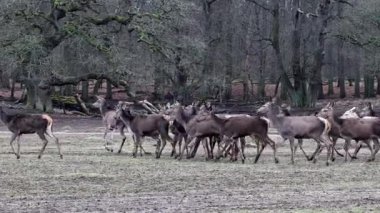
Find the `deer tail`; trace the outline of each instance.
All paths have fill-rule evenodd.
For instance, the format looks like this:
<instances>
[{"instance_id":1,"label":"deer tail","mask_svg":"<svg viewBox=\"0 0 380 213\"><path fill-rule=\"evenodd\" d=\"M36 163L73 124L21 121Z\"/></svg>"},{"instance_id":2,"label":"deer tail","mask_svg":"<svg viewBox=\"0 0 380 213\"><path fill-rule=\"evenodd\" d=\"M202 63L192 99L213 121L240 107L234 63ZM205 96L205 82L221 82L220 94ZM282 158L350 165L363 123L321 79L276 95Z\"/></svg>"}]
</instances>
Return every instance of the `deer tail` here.
<instances>
[{"instance_id":1,"label":"deer tail","mask_svg":"<svg viewBox=\"0 0 380 213\"><path fill-rule=\"evenodd\" d=\"M326 134L328 134L330 132L331 128L331 124L327 119L320 117L317 118L324 123L325 127L323 132Z\"/></svg>"},{"instance_id":2,"label":"deer tail","mask_svg":"<svg viewBox=\"0 0 380 213\"><path fill-rule=\"evenodd\" d=\"M52 131L53 119L47 114L42 114L41 117L47 121L47 123L46 132L51 133Z\"/></svg>"}]
</instances>

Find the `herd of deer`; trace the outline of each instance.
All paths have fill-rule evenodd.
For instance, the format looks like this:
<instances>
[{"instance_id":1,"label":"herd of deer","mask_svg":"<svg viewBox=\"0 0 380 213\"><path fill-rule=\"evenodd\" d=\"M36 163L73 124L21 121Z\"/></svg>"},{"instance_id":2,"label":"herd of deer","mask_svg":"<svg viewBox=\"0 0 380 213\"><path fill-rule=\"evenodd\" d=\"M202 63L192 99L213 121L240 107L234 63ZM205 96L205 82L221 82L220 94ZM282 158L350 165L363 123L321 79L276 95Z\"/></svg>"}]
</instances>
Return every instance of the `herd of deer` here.
<instances>
[{"instance_id":1,"label":"herd of deer","mask_svg":"<svg viewBox=\"0 0 380 213\"><path fill-rule=\"evenodd\" d=\"M319 155L325 147L327 151L326 165L335 160L334 152L342 156L335 147L338 138L344 139L345 162L349 156L355 159L364 142L372 154L367 161L373 161L380 148L379 140L380 134L380 118L376 117L370 103L363 109L353 108L340 115L334 114L334 104L330 103L314 115L306 116L295 116L290 114L288 109L276 103L275 99L258 108L256 116L241 114L215 114L210 104L182 106L178 103L172 105L168 104L159 110L154 110L157 114L135 114L132 109L132 103L126 102L119 102L115 109L107 109L105 98L97 97L97 101L92 106L99 108L105 125L104 137L106 150L111 151L107 137L108 132L118 129L122 137L122 141L118 152L120 153L126 140L125 129L131 131L134 144L133 156L136 157L140 147L140 154L150 154L143 149L141 140L145 137L151 137L157 141L155 155L159 159L168 140L172 146L171 156L181 160L186 150L187 159L195 156L199 146L202 142L207 159L217 159L230 155L232 160L237 160L238 156L244 164L245 158L245 137L249 136L256 142L257 152L254 162L258 161L263 150L268 144L272 149L275 163L278 163L276 144L268 135L269 127L276 128L283 141L290 140L291 162L294 164L294 156L297 146L294 139L298 139L298 146L309 161L316 162ZM59 155L62 159L59 141L52 132L53 119L48 115L8 114L0 105L0 116L2 121L13 134L10 143L12 150L19 159L20 157L20 136L24 134L37 133L44 143L38 157L40 158L48 142L45 135L54 138L58 148ZM303 148L303 139L313 139L317 144L317 148L311 156L307 155ZM351 139L357 142L353 156L349 152ZM14 149L13 142L17 139L17 153ZM216 156L213 155L216 144L218 148ZM174 135L173 140L170 136L169 131Z\"/></svg>"}]
</instances>

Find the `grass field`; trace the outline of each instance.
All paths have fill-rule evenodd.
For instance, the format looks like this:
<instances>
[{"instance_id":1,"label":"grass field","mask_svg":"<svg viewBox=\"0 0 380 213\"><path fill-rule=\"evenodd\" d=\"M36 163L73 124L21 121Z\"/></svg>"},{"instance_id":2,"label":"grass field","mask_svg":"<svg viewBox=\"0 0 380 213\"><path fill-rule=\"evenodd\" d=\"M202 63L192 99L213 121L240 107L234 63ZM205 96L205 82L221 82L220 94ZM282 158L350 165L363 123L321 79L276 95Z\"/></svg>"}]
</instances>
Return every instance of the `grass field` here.
<instances>
[{"instance_id":1,"label":"grass field","mask_svg":"<svg viewBox=\"0 0 380 213\"><path fill-rule=\"evenodd\" d=\"M8 142L10 135L3 132L0 136L0 212L76 212L80 211L115 212L133 211L138 212L186 212L234 211L243 212L249 211L280 212L312 212L316 211L329 212L355 212L380 211L380 162L365 163L365 158L369 155L367 149L359 154L359 160L345 164L339 156L336 162L329 167L325 167L325 152L315 165L306 161L301 152L297 152L296 165L290 165L289 144L280 144L278 154L281 164L274 164L271 149L266 149L258 164L253 164L255 148L248 148L248 159L246 164L232 163L225 159L218 162L206 162L201 152L195 159L180 162L169 157L170 148L165 149L162 159L156 160L153 156L131 157L132 145L126 145L122 154L109 153L104 150L101 135L89 133L81 134L57 134L62 144L64 159L59 159L55 144L50 142L41 160L36 159L41 144L36 135L22 136L21 159L17 160L11 150ZM154 150L153 143L147 140L143 146L150 151ZM312 152L316 144L305 142L307 151Z\"/></svg>"}]
</instances>

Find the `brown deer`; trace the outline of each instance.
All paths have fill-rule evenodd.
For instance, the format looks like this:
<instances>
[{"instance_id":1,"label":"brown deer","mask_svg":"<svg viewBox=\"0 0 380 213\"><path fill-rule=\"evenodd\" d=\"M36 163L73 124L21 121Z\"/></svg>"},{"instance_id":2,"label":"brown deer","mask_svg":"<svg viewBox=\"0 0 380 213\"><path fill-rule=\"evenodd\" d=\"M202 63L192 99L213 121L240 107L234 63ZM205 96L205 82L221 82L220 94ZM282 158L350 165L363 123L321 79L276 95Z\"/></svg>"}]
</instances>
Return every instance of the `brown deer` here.
<instances>
[{"instance_id":1,"label":"brown deer","mask_svg":"<svg viewBox=\"0 0 380 213\"><path fill-rule=\"evenodd\" d=\"M39 153L38 158L40 159L48 143L48 141L45 136L46 135L54 139L57 146L59 155L62 160L63 156L60 149L60 145L57 137L53 133L53 120L50 116L46 114L38 115L32 115L16 113L17 114L9 114L4 111L2 106L0 106L0 117L3 123L7 126L9 130L13 133L10 141L10 145L14 154L15 154L18 160L20 157L20 136L23 134L31 134L36 133L40 138L44 142L42 148ZM17 153L13 146L13 143L17 138Z\"/></svg>"},{"instance_id":2,"label":"brown deer","mask_svg":"<svg viewBox=\"0 0 380 213\"><path fill-rule=\"evenodd\" d=\"M222 127L221 134L225 137L223 141L227 142L223 149L219 153L217 158L220 158L221 155L228 146L231 141L236 144L240 149L240 157L243 164L245 160L244 145L240 139L240 148L237 139L249 136L254 140L256 140L257 146L257 154L254 163L258 163L257 162L260 156L265 147L269 144L273 150L275 163L279 162L276 156L276 145L274 141L268 137L269 120L263 118L255 116L248 116L244 115L240 116L235 116L224 119L219 117L212 113L211 114L211 118ZM260 147L260 143L258 141L262 142Z\"/></svg>"},{"instance_id":3,"label":"brown deer","mask_svg":"<svg viewBox=\"0 0 380 213\"><path fill-rule=\"evenodd\" d=\"M380 136L380 119L374 118L347 118L346 115L339 117L334 114L334 103L330 103L320 110L319 115L334 121L335 125L339 126L341 137L345 139L345 161L347 161L348 151L350 145L350 141L353 140L358 141L362 141L366 143L371 152L371 157L366 161L374 161L376 153L380 150L380 144L378 140ZM369 142L372 138L372 142L373 140L375 150L373 150Z\"/></svg>"},{"instance_id":4,"label":"brown deer","mask_svg":"<svg viewBox=\"0 0 380 213\"><path fill-rule=\"evenodd\" d=\"M294 164L294 154L295 152L294 139L308 139L312 138L317 142L318 146L317 150L313 155L314 162L316 162L316 157L322 147L322 143L327 149L327 158L326 165L329 165L329 161L331 149L331 142L328 136L328 132L330 131L331 125L326 119L313 116L285 116L282 112L281 107L279 106L273 101L265 104L257 110L258 113L267 115L272 125L276 128L283 139L284 143L287 139L290 141L291 155L291 163ZM307 156L301 145L300 147L303 152L305 156Z\"/></svg>"},{"instance_id":5,"label":"brown deer","mask_svg":"<svg viewBox=\"0 0 380 213\"><path fill-rule=\"evenodd\" d=\"M141 143L142 138L147 136L157 140L156 154L156 158L160 158L163 150L166 144L166 139L172 143L173 141L168 134L169 126L169 122L165 119L163 115L156 114L140 115L135 115L131 113L129 106L120 101L116 108L116 117L121 119L125 125L129 125L132 132L134 136L135 142L134 150L133 152L133 156L136 157L138 147L142 148ZM124 142L121 145L120 149L122 149ZM162 141L162 149L161 146L161 139Z\"/></svg>"}]
</instances>

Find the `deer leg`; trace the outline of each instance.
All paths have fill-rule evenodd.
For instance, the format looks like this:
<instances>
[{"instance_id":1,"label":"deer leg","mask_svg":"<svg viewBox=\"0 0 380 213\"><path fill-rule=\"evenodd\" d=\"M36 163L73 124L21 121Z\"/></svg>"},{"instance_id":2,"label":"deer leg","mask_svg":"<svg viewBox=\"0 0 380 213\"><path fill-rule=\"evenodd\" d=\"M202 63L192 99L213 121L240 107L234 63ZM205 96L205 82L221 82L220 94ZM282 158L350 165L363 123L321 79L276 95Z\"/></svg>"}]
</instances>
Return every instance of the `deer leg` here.
<instances>
[{"instance_id":1,"label":"deer leg","mask_svg":"<svg viewBox=\"0 0 380 213\"><path fill-rule=\"evenodd\" d=\"M166 141L165 137L161 137L162 139L162 146L159 152L159 155L158 157L159 159L166 145ZM172 144L175 142L171 143Z\"/></svg>"},{"instance_id":2,"label":"deer leg","mask_svg":"<svg viewBox=\"0 0 380 213\"><path fill-rule=\"evenodd\" d=\"M191 155L186 158L194 158L199 147L201 140L196 140L192 149Z\"/></svg>"},{"instance_id":3,"label":"deer leg","mask_svg":"<svg viewBox=\"0 0 380 213\"><path fill-rule=\"evenodd\" d=\"M259 159L262 152L267 144L268 143L264 142L263 143L262 142L259 150L255 158L254 163L256 164L258 160Z\"/></svg>"},{"instance_id":4,"label":"deer leg","mask_svg":"<svg viewBox=\"0 0 380 213\"><path fill-rule=\"evenodd\" d=\"M179 138L180 137L178 133L174 135L174 139L172 140L174 140L172 144L172 151L170 156L172 157L176 155L176 146L178 142Z\"/></svg>"},{"instance_id":5,"label":"deer leg","mask_svg":"<svg viewBox=\"0 0 380 213\"><path fill-rule=\"evenodd\" d=\"M315 151L314 152L311 157L308 158L308 161L314 161L314 160L317 155L321 150L321 145L319 141L317 141L319 140L314 138L315 141L316 139L317 143L317 147Z\"/></svg>"},{"instance_id":6,"label":"deer leg","mask_svg":"<svg viewBox=\"0 0 380 213\"><path fill-rule=\"evenodd\" d=\"M13 152L16 156L18 160L20 157L21 156L17 155L17 153L15 151L14 146L13 148L13 143L16 138L17 137L19 136L15 133L13 133L10 141L10 145Z\"/></svg>"},{"instance_id":7,"label":"deer leg","mask_svg":"<svg viewBox=\"0 0 380 213\"><path fill-rule=\"evenodd\" d=\"M276 164L280 162L279 161L277 157L277 151L276 144L273 140L268 137L265 137L267 138L263 141L267 141L264 143L268 143L271 147L273 150L273 152L274 160Z\"/></svg>"},{"instance_id":8,"label":"deer leg","mask_svg":"<svg viewBox=\"0 0 380 213\"><path fill-rule=\"evenodd\" d=\"M38 135L43 142L44 142L41 150L40 151L39 156L38 154L38 159L40 159L42 155L42 154L44 151L48 143L48 141L45 136L43 132L37 132Z\"/></svg>"},{"instance_id":9,"label":"deer leg","mask_svg":"<svg viewBox=\"0 0 380 213\"><path fill-rule=\"evenodd\" d=\"M290 143L291 155L291 163L294 164L294 154L295 150L294 143L294 138L289 138Z\"/></svg>"},{"instance_id":10,"label":"deer leg","mask_svg":"<svg viewBox=\"0 0 380 213\"><path fill-rule=\"evenodd\" d=\"M375 160L375 156L379 150L380 149L380 145L378 140L377 138L373 138L374 148L375 149L372 154L371 161L374 161ZM366 141L369 143L367 143L369 148L371 147L369 141Z\"/></svg>"},{"instance_id":11,"label":"deer leg","mask_svg":"<svg viewBox=\"0 0 380 213\"><path fill-rule=\"evenodd\" d=\"M244 162L246 158L245 154L245 150L246 142L245 137L241 137L240 140L240 144L241 144L240 148L243 159Z\"/></svg>"},{"instance_id":12,"label":"deer leg","mask_svg":"<svg viewBox=\"0 0 380 213\"><path fill-rule=\"evenodd\" d=\"M357 142L356 145L353 155L351 156L351 160L356 159L357 159L357 155L362 146L362 141L355 141Z\"/></svg>"},{"instance_id":13,"label":"deer leg","mask_svg":"<svg viewBox=\"0 0 380 213\"><path fill-rule=\"evenodd\" d=\"M321 135L320 142L324 143L325 147L326 145L327 155L326 162L326 166L329 166L330 162L330 158L333 158L331 157L333 152L334 152L333 147L333 141L332 143L327 135Z\"/></svg>"},{"instance_id":14,"label":"deer leg","mask_svg":"<svg viewBox=\"0 0 380 213\"><path fill-rule=\"evenodd\" d=\"M210 146L210 159L214 159L214 150L216 142L216 139L214 138L210 138L209 144Z\"/></svg>"},{"instance_id":15,"label":"deer leg","mask_svg":"<svg viewBox=\"0 0 380 213\"><path fill-rule=\"evenodd\" d=\"M336 144L338 139L338 137L332 137L333 147L335 153L341 157L345 156L339 152L336 148Z\"/></svg>"},{"instance_id":16,"label":"deer leg","mask_svg":"<svg viewBox=\"0 0 380 213\"><path fill-rule=\"evenodd\" d=\"M60 146L59 139L55 136L50 128L46 130L46 134L51 138L53 138L56 144L60 158L63 159L63 155L62 155Z\"/></svg>"},{"instance_id":17,"label":"deer leg","mask_svg":"<svg viewBox=\"0 0 380 213\"><path fill-rule=\"evenodd\" d=\"M225 143L225 144L222 149L220 149L219 148L218 153L216 157L216 160L219 160L222 156L225 151L228 152L226 151L227 147L229 150L231 142L231 140L229 138L225 138L221 141Z\"/></svg>"},{"instance_id":18,"label":"deer leg","mask_svg":"<svg viewBox=\"0 0 380 213\"><path fill-rule=\"evenodd\" d=\"M185 143L181 148L181 150L178 156L178 160L181 160L182 158L182 157L185 147L187 147L194 138L193 136L187 136L187 140L186 138Z\"/></svg>"},{"instance_id":19,"label":"deer leg","mask_svg":"<svg viewBox=\"0 0 380 213\"><path fill-rule=\"evenodd\" d=\"M345 139L344 150L345 148L345 160L343 161L347 162L347 159L349 151L350 144L351 140L349 139Z\"/></svg>"},{"instance_id":20,"label":"deer leg","mask_svg":"<svg viewBox=\"0 0 380 213\"><path fill-rule=\"evenodd\" d=\"M112 152L113 152L113 149L112 148L108 148L109 142L107 139L107 135L109 130L107 126L103 137L105 142L104 145L106 150Z\"/></svg>"},{"instance_id":21,"label":"deer leg","mask_svg":"<svg viewBox=\"0 0 380 213\"><path fill-rule=\"evenodd\" d=\"M210 149L208 144L208 140L206 139L205 138L202 142L203 148L206 156L206 160L207 162L210 158Z\"/></svg>"},{"instance_id":22,"label":"deer leg","mask_svg":"<svg viewBox=\"0 0 380 213\"><path fill-rule=\"evenodd\" d=\"M20 157L20 136L18 136L17 139L17 154L16 157L17 155L19 159Z\"/></svg>"},{"instance_id":23,"label":"deer leg","mask_svg":"<svg viewBox=\"0 0 380 213\"><path fill-rule=\"evenodd\" d=\"M126 136L124 132L124 127L121 127L120 130L120 134L122 137L122 142L118 151L118 153L121 153L122 149L123 146L125 142L127 137Z\"/></svg>"},{"instance_id":24,"label":"deer leg","mask_svg":"<svg viewBox=\"0 0 380 213\"><path fill-rule=\"evenodd\" d=\"M141 141L141 137L139 136L135 136L134 145L134 149L132 154L135 159L137 155L138 148L140 145Z\"/></svg>"},{"instance_id":25,"label":"deer leg","mask_svg":"<svg viewBox=\"0 0 380 213\"><path fill-rule=\"evenodd\" d=\"M160 158L160 154L161 144L161 139L157 137L156 139L157 143L155 154L156 154L156 158Z\"/></svg>"},{"instance_id":26,"label":"deer leg","mask_svg":"<svg viewBox=\"0 0 380 213\"><path fill-rule=\"evenodd\" d=\"M298 139L298 143L300 148L307 160L309 159L309 157L303 148L303 140L302 139Z\"/></svg>"}]
</instances>

